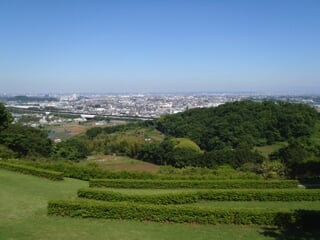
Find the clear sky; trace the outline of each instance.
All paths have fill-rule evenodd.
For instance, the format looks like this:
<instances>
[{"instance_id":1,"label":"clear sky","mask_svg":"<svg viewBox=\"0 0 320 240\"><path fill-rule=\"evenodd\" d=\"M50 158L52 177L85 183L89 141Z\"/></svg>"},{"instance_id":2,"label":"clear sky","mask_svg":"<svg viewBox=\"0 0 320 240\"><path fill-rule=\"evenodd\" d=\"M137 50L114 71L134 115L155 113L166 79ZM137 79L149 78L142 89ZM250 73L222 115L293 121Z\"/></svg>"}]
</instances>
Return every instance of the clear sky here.
<instances>
[{"instance_id":1,"label":"clear sky","mask_svg":"<svg viewBox=\"0 0 320 240\"><path fill-rule=\"evenodd\" d=\"M320 0L193 0L160 0L156 1L122 0L0 0L0 93L98 92L175 92L198 91L227 92L248 91L302 93L320 93Z\"/></svg>"}]
</instances>

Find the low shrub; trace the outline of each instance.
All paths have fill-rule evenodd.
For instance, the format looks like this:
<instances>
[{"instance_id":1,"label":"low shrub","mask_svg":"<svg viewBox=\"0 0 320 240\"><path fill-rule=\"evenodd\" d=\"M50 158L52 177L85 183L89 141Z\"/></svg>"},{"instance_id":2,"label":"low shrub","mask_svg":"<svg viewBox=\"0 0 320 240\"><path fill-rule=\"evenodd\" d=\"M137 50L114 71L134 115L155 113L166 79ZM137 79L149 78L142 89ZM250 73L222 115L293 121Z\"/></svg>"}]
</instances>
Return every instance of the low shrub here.
<instances>
[{"instance_id":1,"label":"low shrub","mask_svg":"<svg viewBox=\"0 0 320 240\"><path fill-rule=\"evenodd\" d=\"M7 162L0 161L0 168L1 168L13 171L36 176L46 178L52 180L63 180L64 175L63 174L62 172L48 171L50 170L41 169L29 166L25 166L20 164L15 164Z\"/></svg>"},{"instance_id":2,"label":"low shrub","mask_svg":"<svg viewBox=\"0 0 320 240\"><path fill-rule=\"evenodd\" d=\"M208 209L185 206L155 205L120 202L115 203L94 201L72 200L57 200L55 201L50 201L48 205L48 214L51 215L89 218L120 219L126 219L142 221L168 222L183 223L214 224L239 224L276 225L286 225L293 221L294 213L289 211L278 211L267 209ZM320 216L319 212L317 215Z\"/></svg>"},{"instance_id":3,"label":"low shrub","mask_svg":"<svg viewBox=\"0 0 320 240\"><path fill-rule=\"evenodd\" d=\"M257 189L274 188L298 188L298 181L294 180L163 180L155 179L157 180L148 179L144 180L126 179L90 179L90 187L100 187L123 188L148 188L167 189L184 188L207 189L228 189L253 188Z\"/></svg>"},{"instance_id":4,"label":"low shrub","mask_svg":"<svg viewBox=\"0 0 320 240\"><path fill-rule=\"evenodd\" d=\"M119 201L138 202L143 203L160 204L164 205L169 204L184 204L197 202L201 200L212 201L289 201L320 201L320 190L290 189L274 189L260 190L252 189L220 190L216 190L196 191L175 193L153 194L126 194L110 190L100 189L86 188L78 190L78 197L99 200L116 202Z\"/></svg>"}]
</instances>

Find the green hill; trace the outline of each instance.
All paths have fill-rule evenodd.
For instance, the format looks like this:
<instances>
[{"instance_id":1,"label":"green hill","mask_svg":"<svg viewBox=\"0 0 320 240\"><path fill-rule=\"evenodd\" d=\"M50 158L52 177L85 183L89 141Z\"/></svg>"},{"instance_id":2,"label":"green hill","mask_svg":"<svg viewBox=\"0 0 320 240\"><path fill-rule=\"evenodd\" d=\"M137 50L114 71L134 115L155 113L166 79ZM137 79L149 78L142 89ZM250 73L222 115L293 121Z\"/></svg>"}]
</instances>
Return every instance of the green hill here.
<instances>
[{"instance_id":1,"label":"green hill","mask_svg":"<svg viewBox=\"0 0 320 240\"><path fill-rule=\"evenodd\" d=\"M315 124L320 117L316 110L307 105L284 102L276 102L266 101L262 102L246 101L240 101L238 102L232 102L221 105L215 108L201 108L191 109L181 113L164 116L157 121L157 128L163 133L175 137L185 137L191 139L203 149L208 151L222 149L226 147L236 147L240 145L246 144L250 146L260 146L273 144L278 141L282 141L294 138L309 136L312 134Z\"/></svg>"}]
</instances>

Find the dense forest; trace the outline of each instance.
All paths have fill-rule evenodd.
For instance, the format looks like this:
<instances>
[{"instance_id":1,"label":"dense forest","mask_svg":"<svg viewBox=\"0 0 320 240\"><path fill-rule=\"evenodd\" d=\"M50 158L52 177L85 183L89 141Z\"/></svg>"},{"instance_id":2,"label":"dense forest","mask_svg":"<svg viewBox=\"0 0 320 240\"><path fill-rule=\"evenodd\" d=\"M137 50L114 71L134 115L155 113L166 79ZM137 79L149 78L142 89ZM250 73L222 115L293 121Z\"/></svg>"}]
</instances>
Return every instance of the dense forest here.
<instances>
[{"instance_id":1,"label":"dense forest","mask_svg":"<svg viewBox=\"0 0 320 240\"><path fill-rule=\"evenodd\" d=\"M191 109L181 113L163 116L156 120L109 127L95 127L87 130L86 134L71 138L56 144L49 140L46 133L42 130L11 123L12 117L1 103L0 106L0 158L16 157L21 158L39 158L55 160L62 159L77 161L84 159L91 154L112 154L123 155L161 165L171 165L179 168L189 166L214 168L223 165L228 165L236 169L258 173L268 177L311 177L318 176L320 172L320 140L314 137L320 130L320 122L319 113L308 105L292 103L265 101L261 102L247 101L240 101L227 103L214 108L203 108ZM280 149L275 149L267 156L258 151L259 147L269 146L271 147L278 143L282 144Z\"/></svg>"},{"instance_id":2,"label":"dense forest","mask_svg":"<svg viewBox=\"0 0 320 240\"><path fill-rule=\"evenodd\" d=\"M283 141L292 138L296 138L308 136L313 132L314 125L318 119L318 113L312 108L303 104L295 104L283 102L274 102L268 101L262 102L244 101L227 103L215 108L199 108L193 109L177 114L164 116L157 121L157 128L162 132L168 135L176 137L186 137L192 140L196 143L203 149L207 151L218 150L228 147L234 148L244 144L251 146L268 145L272 144L277 141Z\"/></svg>"}]
</instances>

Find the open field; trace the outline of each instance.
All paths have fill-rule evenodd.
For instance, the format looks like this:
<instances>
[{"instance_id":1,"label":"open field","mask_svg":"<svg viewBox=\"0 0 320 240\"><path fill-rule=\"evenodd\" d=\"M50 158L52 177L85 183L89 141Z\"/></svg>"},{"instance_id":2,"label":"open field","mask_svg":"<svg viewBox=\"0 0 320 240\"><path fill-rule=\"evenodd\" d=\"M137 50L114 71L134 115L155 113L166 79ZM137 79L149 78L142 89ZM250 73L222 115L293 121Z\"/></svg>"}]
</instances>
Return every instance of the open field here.
<instances>
[{"instance_id":1,"label":"open field","mask_svg":"<svg viewBox=\"0 0 320 240\"><path fill-rule=\"evenodd\" d=\"M88 160L83 162L84 163L93 163L97 164L102 168L108 170L130 171L144 171L157 173L160 168L160 167L154 164L138 160L128 157L124 156L108 155L97 155L99 156L94 156L88 157Z\"/></svg>"},{"instance_id":2,"label":"open field","mask_svg":"<svg viewBox=\"0 0 320 240\"><path fill-rule=\"evenodd\" d=\"M273 228L266 228L255 226L215 225L209 225L183 224L163 224L148 222L123 221L111 220L66 218L47 216L47 202L51 199L67 199L74 198L78 189L84 187L89 186L87 182L67 178L61 182L54 182L44 179L12 172L4 170L0 170L0 216L6 216L0 218L0 239L34 240L35 239L88 240L107 239L105 240L162 239L184 239L203 240L207 239L220 240L236 239L251 240L260 240L283 239L283 232ZM292 232L293 236L299 237L290 239L303 239L302 236L309 234L315 237L312 239L319 239L320 235L320 231L309 233L297 231L299 232Z\"/></svg>"},{"instance_id":3,"label":"open field","mask_svg":"<svg viewBox=\"0 0 320 240\"><path fill-rule=\"evenodd\" d=\"M88 128L94 127L94 123L92 122L82 124L74 123L76 122L71 122L69 123L64 123L57 125L53 125L47 126L46 125L45 130L50 131L49 136L52 138L57 139L57 138L61 139L65 139L81 134L85 133Z\"/></svg>"}]
</instances>

